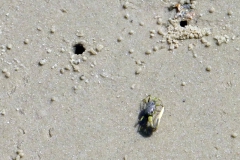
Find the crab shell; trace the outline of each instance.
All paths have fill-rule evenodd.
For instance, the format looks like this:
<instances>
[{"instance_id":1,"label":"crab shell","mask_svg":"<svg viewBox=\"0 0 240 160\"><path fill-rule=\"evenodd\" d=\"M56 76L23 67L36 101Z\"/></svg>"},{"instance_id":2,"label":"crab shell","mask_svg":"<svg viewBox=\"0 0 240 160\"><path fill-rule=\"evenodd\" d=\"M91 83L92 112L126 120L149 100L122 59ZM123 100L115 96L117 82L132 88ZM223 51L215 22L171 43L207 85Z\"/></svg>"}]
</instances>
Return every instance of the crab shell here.
<instances>
[{"instance_id":1,"label":"crab shell","mask_svg":"<svg viewBox=\"0 0 240 160\"><path fill-rule=\"evenodd\" d=\"M156 108L156 106L154 102L155 101L151 101L147 103L146 106L145 113L148 115L153 115Z\"/></svg>"}]
</instances>

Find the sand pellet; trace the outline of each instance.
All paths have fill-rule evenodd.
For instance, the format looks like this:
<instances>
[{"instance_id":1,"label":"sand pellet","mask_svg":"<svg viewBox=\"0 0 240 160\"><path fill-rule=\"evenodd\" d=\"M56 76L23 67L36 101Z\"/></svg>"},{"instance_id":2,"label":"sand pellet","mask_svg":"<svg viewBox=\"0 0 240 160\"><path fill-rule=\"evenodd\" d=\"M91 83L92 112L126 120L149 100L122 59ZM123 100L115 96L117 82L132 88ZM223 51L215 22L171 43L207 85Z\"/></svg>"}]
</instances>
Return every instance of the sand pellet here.
<instances>
[{"instance_id":1,"label":"sand pellet","mask_svg":"<svg viewBox=\"0 0 240 160\"><path fill-rule=\"evenodd\" d=\"M51 49L47 49L47 53L51 53L53 51Z\"/></svg>"},{"instance_id":2,"label":"sand pellet","mask_svg":"<svg viewBox=\"0 0 240 160\"><path fill-rule=\"evenodd\" d=\"M153 51L157 51L158 49L157 45L156 47L155 45L153 48Z\"/></svg>"},{"instance_id":3,"label":"sand pellet","mask_svg":"<svg viewBox=\"0 0 240 160\"><path fill-rule=\"evenodd\" d=\"M140 67L136 69L135 74L140 74L142 70L142 68Z\"/></svg>"},{"instance_id":4,"label":"sand pellet","mask_svg":"<svg viewBox=\"0 0 240 160\"><path fill-rule=\"evenodd\" d=\"M86 55L85 57L84 55L82 58L83 61L86 61L87 59Z\"/></svg>"},{"instance_id":5,"label":"sand pellet","mask_svg":"<svg viewBox=\"0 0 240 160\"><path fill-rule=\"evenodd\" d=\"M15 159L16 160L20 160L21 156L20 158L20 155L17 155Z\"/></svg>"},{"instance_id":6,"label":"sand pellet","mask_svg":"<svg viewBox=\"0 0 240 160\"><path fill-rule=\"evenodd\" d=\"M201 37L201 42L204 43L208 42L207 41L204 37L202 39Z\"/></svg>"},{"instance_id":7,"label":"sand pellet","mask_svg":"<svg viewBox=\"0 0 240 160\"><path fill-rule=\"evenodd\" d=\"M83 37L84 36L84 32L81 30L82 31L77 30L76 32L76 36L79 37Z\"/></svg>"},{"instance_id":8,"label":"sand pellet","mask_svg":"<svg viewBox=\"0 0 240 160\"><path fill-rule=\"evenodd\" d=\"M138 60L135 62L137 65L142 65L142 61Z\"/></svg>"},{"instance_id":9,"label":"sand pellet","mask_svg":"<svg viewBox=\"0 0 240 160\"><path fill-rule=\"evenodd\" d=\"M211 70L211 66L207 66L206 69L206 71L210 72Z\"/></svg>"},{"instance_id":10,"label":"sand pellet","mask_svg":"<svg viewBox=\"0 0 240 160\"><path fill-rule=\"evenodd\" d=\"M103 45L99 44L98 44L96 48L97 53L98 52L103 51L101 50L105 47Z\"/></svg>"},{"instance_id":11,"label":"sand pellet","mask_svg":"<svg viewBox=\"0 0 240 160\"><path fill-rule=\"evenodd\" d=\"M9 78L11 74L9 73L11 72L6 72L5 75L6 78Z\"/></svg>"},{"instance_id":12,"label":"sand pellet","mask_svg":"<svg viewBox=\"0 0 240 160\"><path fill-rule=\"evenodd\" d=\"M73 71L75 72L79 72L80 71L80 67L76 65L71 66L73 67Z\"/></svg>"},{"instance_id":13,"label":"sand pellet","mask_svg":"<svg viewBox=\"0 0 240 160\"><path fill-rule=\"evenodd\" d=\"M193 55L193 58L197 58L197 54L195 52Z\"/></svg>"},{"instance_id":14,"label":"sand pellet","mask_svg":"<svg viewBox=\"0 0 240 160\"><path fill-rule=\"evenodd\" d=\"M62 47L60 50L61 53L64 53L65 51L64 47L63 49Z\"/></svg>"},{"instance_id":15,"label":"sand pellet","mask_svg":"<svg viewBox=\"0 0 240 160\"><path fill-rule=\"evenodd\" d=\"M7 44L7 46L6 46L8 50L11 50L13 46L11 45L13 44Z\"/></svg>"},{"instance_id":16,"label":"sand pellet","mask_svg":"<svg viewBox=\"0 0 240 160\"><path fill-rule=\"evenodd\" d=\"M132 84L130 88L133 89L135 88L136 84Z\"/></svg>"},{"instance_id":17,"label":"sand pellet","mask_svg":"<svg viewBox=\"0 0 240 160\"><path fill-rule=\"evenodd\" d=\"M23 158L24 156L23 150L19 149L18 148L17 153L20 158Z\"/></svg>"},{"instance_id":18,"label":"sand pellet","mask_svg":"<svg viewBox=\"0 0 240 160\"><path fill-rule=\"evenodd\" d=\"M220 35L215 36L214 38L217 42L216 41L217 45L221 45L223 43L228 43L230 39L231 38L227 35L221 36L223 35L219 36Z\"/></svg>"},{"instance_id":19,"label":"sand pellet","mask_svg":"<svg viewBox=\"0 0 240 160\"><path fill-rule=\"evenodd\" d=\"M29 39L25 39L24 42L24 44L28 44L30 40Z\"/></svg>"},{"instance_id":20,"label":"sand pellet","mask_svg":"<svg viewBox=\"0 0 240 160\"><path fill-rule=\"evenodd\" d=\"M24 150L19 149L15 152L18 154L18 155L24 152L22 151Z\"/></svg>"},{"instance_id":21,"label":"sand pellet","mask_svg":"<svg viewBox=\"0 0 240 160\"><path fill-rule=\"evenodd\" d=\"M160 25L162 24L162 18L158 18L157 20L157 24Z\"/></svg>"},{"instance_id":22,"label":"sand pellet","mask_svg":"<svg viewBox=\"0 0 240 160\"><path fill-rule=\"evenodd\" d=\"M50 34L51 32L52 34L56 32L56 27L54 26L52 26L50 30Z\"/></svg>"},{"instance_id":23,"label":"sand pellet","mask_svg":"<svg viewBox=\"0 0 240 160\"><path fill-rule=\"evenodd\" d=\"M153 33L155 34L157 32L155 30L151 30L148 32Z\"/></svg>"},{"instance_id":24,"label":"sand pellet","mask_svg":"<svg viewBox=\"0 0 240 160\"><path fill-rule=\"evenodd\" d=\"M232 139L233 138L235 138L239 135L235 132L231 134Z\"/></svg>"},{"instance_id":25,"label":"sand pellet","mask_svg":"<svg viewBox=\"0 0 240 160\"><path fill-rule=\"evenodd\" d=\"M54 96L52 98L51 96L51 101L54 102L54 101L58 101L58 98Z\"/></svg>"},{"instance_id":26,"label":"sand pellet","mask_svg":"<svg viewBox=\"0 0 240 160\"><path fill-rule=\"evenodd\" d=\"M148 50L144 53L147 55L151 54L153 52L150 50Z\"/></svg>"},{"instance_id":27,"label":"sand pellet","mask_svg":"<svg viewBox=\"0 0 240 160\"><path fill-rule=\"evenodd\" d=\"M134 53L134 49L130 49L129 51L129 55L130 54Z\"/></svg>"},{"instance_id":28,"label":"sand pellet","mask_svg":"<svg viewBox=\"0 0 240 160\"><path fill-rule=\"evenodd\" d=\"M77 86L73 86L73 90L76 91L79 89Z\"/></svg>"},{"instance_id":29,"label":"sand pellet","mask_svg":"<svg viewBox=\"0 0 240 160\"><path fill-rule=\"evenodd\" d=\"M233 14L233 10L232 12L231 10L227 12L228 17L229 16L232 16Z\"/></svg>"},{"instance_id":30,"label":"sand pellet","mask_svg":"<svg viewBox=\"0 0 240 160\"><path fill-rule=\"evenodd\" d=\"M191 51L193 50L194 46L193 44L189 44L188 46L188 50Z\"/></svg>"},{"instance_id":31,"label":"sand pellet","mask_svg":"<svg viewBox=\"0 0 240 160\"><path fill-rule=\"evenodd\" d=\"M120 37L116 40L119 42L120 42L124 39L121 37Z\"/></svg>"},{"instance_id":32,"label":"sand pellet","mask_svg":"<svg viewBox=\"0 0 240 160\"><path fill-rule=\"evenodd\" d=\"M61 75L62 74L66 71L62 68L60 70Z\"/></svg>"},{"instance_id":33,"label":"sand pellet","mask_svg":"<svg viewBox=\"0 0 240 160\"><path fill-rule=\"evenodd\" d=\"M129 14L128 13L124 15L124 18L127 19L129 18Z\"/></svg>"},{"instance_id":34,"label":"sand pellet","mask_svg":"<svg viewBox=\"0 0 240 160\"><path fill-rule=\"evenodd\" d=\"M92 68L96 67L92 64L90 64L90 67Z\"/></svg>"},{"instance_id":35,"label":"sand pellet","mask_svg":"<svg viewBox=\"0 0 240 160\"><path fill-rule=\"evenodd\" d=\"M80 75L80 80L85 80L86 78L83 74L81 77Z\"/></svg>"},{"instance_id":36,"label":"sand pellet","mask_svg":"<svg viewBox=\"0 0 240 160\"><path fill-rule=\"evenodd\" d=\"M38 31L42 31L42 29L39 25L37 28Z\"/></svg>"},{"instance_id":37,"label":"sand pellet","mask_svg":"<svg viewBox=\"0 0 240 160\"><path fill-rule=\"evenodd\" d=\"M39 65L42 66L45 64L46 64L46 59L43 59L39 61Z\"/></svg>"},{"instance_id":38,"label":"sand pellet","mask_svg":"<svg viewBox=\"0 0 240 160\"><path fill-rule=\"evenodd\" d=\"M64 69L69 71L71 68L71 67L72 66L68 65L64 67Z\"/></svg>"},{"instance_id":39,"label":"sand pellet","mask_svg":"<svg viewBox=\"0 0 240 160\"><path fill-rule=\"evenodd\" d=\"M104 72L99 75L103 78L106 78L110 76L105 72Z\"/></svg>"},{"instance_id":40,"label":"sand pellet","mask_svg":"<svg viewBox=\"0 0 240 160\"><path fill-rule=\"evenodd\" d=\"M194 34L192 33L190 33L189 36L190 39L193 39L194 38Z\"/></svg>"},{"instance_id":41,"label":"sand pellet","mask_svg":"<svg viewBox=\"0 0 240 160\"><path fill-rule=\"evenodd\" d=\"M6 113L5 109L3 109L0 113L3 117Z\"/></svg>"},{"instance_id":42,"label":"sand pellet","mask_svg":"<svg viewBox=\"0 0 240 160\"><path fill-rule=\"evenodd\" d=\"M140 27L141 26L144 26L144 22L139 22Z\"/></svg>"},{"instance_id":43,"label":"sand pellet","mask_svg":"<svg viewBox=\"0 0 240 160\"><path fill-rule=\"evenodd\" d=\"M213 33L209 30L207 30L205 34L207 36L211 35Z\"/></svg>"},{"instance_id":44,"label":"sand pellet","mask_svg":"<svg viewBox=\"0 0 240 160\"><path fill-rule=\"evenodd\" d=\"M6 73L7 71L7 69L5 67L3 70L2 68L2 73Z\"/></svg>"},{"instance_id":45,"label":"sand pellet","mask_svg":"<svg viewBox=\"0 0 240 160\"><path fill-rule=\"evenodd\" d=\"M211 13L215 12L215 8L211 7L209 10L209 13Z\"/></svg>"},{"instance_id":46,"label":"sand pellet","mask_svg":"<svg viewBox=\"0 0 240 160\"><path fill-rule=\"evenodd\" d=\"M21 157L19 158L23 158L24 157L24 153L22 152L21 151L18 155Z\"/></svg>"},{"instance_id":47,"label":"sand pellet","mask_svg":"<svg viewBox=\"0 0 240 160\"><path fill-rule=\"evenodd\" d=\"M78 60L74 60L71 62L75 65L78 65L80 63L80 59Z\"/></svg>"},{"instance_id":48,"label":"sand pellet","mask_svg":"<svg viewBox=\"0 0 240 160\"><path fill-rule=\"evenodd\" d=\"M93 55L97 55L97 53L92 47L89 51L90 54Z\"/></svg>"},{"instance_id":49,"label":"sand pellet","mask_svg":"<svg viewBox=\"0 0 240 160\"><path fill-rule=\"evenodd\" d=\"M160 35L162 35L162 36L166 34L160 29L159 29L157 33Z\"/></svg>"},{"instance_id":50,"label":"sand pellet","mask_svg":"<svg viewBox=\"0 0 240 160\"><path fill-rule=\"evenodd\" d=\"M123 8L126 9L128 8L129 4L129 2L125 2L123 5Z\"/></svg>"},{"instance_id":51,"label":"sand pellet","mask_svg":"<svg viewBox=\"0 0 240 160\"><path fill-rule=\"evenodd\" d=\"M63 8L59 10L63 11L61 12L63 13L67 13L67 10L64 8Z\"/></svg>"},{"instance_id":52,"label":"sand pellet","mask_svg":"<svg viewBox=\"0 0 240 160\"><path fill-rule=\"evenodd\" d=\"M174 44L170 44L169 49L169 50L173 50L175 48Z\"/></svg>"},{"instance_id":53,"label":"sand pellet","mask_svg":"<svg viewBox=\"0 0 240 160\"><path fill-rule=\"evenodd\" d=\"M182 82L181 85L181 86L185 86L186 84L186 82Z\"/></svg>"},{"instance_id":54,"label":"sand pellet","mask_svg":"<svg viewBox=\"0 0 240 160\"><path fill-rule=\"evenodd\" d=\"M129 35L133 35L134 33L133 29L132 31L131 29L129 32Z\"/></svg>"},{"instance_id":55,"label":"sand pellet","mask_svg":"<svg viewBox=\"0 0 240 160\"><path fill-rule=\"evenodd\" d=\"M211 43L210 42L206 42L205 45L205 47L210 47L211 45Z\"/></svg>"},{"instance_id":56,"label":"sand pellet","mask_svg":"<svg viewBox=\"0 0 240 160\"><path fill-rule=\"evenodd\" d=\"M150 34L150 38L152 38L156 36L154 35L156 34L152 33Z\"/></svg>"}]
</instances>

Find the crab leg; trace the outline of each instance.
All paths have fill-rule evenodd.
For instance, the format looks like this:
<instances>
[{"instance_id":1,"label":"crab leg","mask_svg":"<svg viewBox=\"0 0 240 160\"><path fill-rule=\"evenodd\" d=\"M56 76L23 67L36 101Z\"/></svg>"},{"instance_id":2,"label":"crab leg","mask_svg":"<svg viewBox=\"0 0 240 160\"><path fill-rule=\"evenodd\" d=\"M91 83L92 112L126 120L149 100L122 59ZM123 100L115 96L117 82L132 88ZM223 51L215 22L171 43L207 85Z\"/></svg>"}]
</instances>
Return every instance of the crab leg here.
<instances>
[{"instance_id":1,"label":"crab leg","mask_svg":"<svg viewBox=\"0 0 240 160\"><path fill-rule=\"evenodd\" d=\"M153 126L153 116L148 116L148 122L149 122L151 127L153 128L154 124Z\"/></svg>"}]
</instances>

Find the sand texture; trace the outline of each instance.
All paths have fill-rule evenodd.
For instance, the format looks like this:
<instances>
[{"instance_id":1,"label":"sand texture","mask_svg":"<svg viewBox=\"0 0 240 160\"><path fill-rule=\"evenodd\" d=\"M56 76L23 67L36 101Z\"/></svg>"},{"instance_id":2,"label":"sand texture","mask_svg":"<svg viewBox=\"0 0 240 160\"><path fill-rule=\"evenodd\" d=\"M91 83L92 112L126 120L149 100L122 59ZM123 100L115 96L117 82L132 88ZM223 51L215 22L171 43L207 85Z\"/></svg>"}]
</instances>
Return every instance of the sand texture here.
<instances>
[{"instance_id":1,"label":"sand texture","mask_svg":"<svg viewBox=\"0 0 240 160\"><path fill-rule=\"evenodd\" d=\"M226 159L238 160L240 156L240 43L239 31L240 21L239 0L227 0L223 1L215 0L181 0L179 9L173 5L179 4L177 0L31 0L9 1L4 0L0 2L0 141L0 160L89 160L93 159L110 160L122 159L129 160L155 160L217 159L222 160ZM149 94L161 99L165 109L159 129L149 137L145 137L138 133L135 125L138 120L140 101Z\"/></svg>"}]
</instances>

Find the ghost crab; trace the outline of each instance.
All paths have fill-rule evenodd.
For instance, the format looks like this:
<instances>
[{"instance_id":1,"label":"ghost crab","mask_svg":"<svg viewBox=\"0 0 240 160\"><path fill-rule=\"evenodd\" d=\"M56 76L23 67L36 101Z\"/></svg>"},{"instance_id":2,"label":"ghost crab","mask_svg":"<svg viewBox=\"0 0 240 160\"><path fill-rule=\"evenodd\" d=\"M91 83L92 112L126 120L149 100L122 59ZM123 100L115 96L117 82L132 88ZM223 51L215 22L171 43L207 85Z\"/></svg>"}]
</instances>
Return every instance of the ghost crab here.
<instances>
[{"instance_id":1,"label":"ghost crab","mask_svg":"<svg viewBox=\"0 0 240 160\"><path fill-rule=\"evenodd\" d=\"M144 99L143 99L141 104L140 107L141 110L139 115L139 119L136 125L138 125L138 132L139 132L145 135L151 135L152 133L153 132L157 130L159 126L161 118L164 112L164 107L161 100L159 98L153 97L150 95L149 95Z\"/></svg>"},{"instance_id":2,"label":"ghost crab","mask_svg":"<svg viewBox=\"0 0 240 160\"><path fill-rule=\"evenodd\" d=\"M174 18L176 19L180 18L181 21L185 21L183 20L189 21L193 19L195 15L195 11L194 13L191 9L192 4L183 4L177 3L177 4L172 7L175 8L176 8L177 12Z\"/></svg>"}]
</instances>

